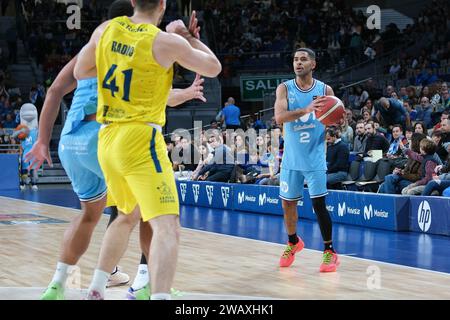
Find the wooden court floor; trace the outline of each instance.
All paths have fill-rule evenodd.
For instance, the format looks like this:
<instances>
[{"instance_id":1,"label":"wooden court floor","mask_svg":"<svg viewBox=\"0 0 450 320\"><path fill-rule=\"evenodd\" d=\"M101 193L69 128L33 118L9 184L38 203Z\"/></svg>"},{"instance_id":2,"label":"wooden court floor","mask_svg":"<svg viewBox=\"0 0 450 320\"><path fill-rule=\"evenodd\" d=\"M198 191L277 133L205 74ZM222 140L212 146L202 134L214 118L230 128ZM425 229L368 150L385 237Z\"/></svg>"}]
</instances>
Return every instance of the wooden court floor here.
<instances>
[{"instance_id":1,"label":"wooden court floor","mask_svg":"<svg viewBox=\"0 0 450 320\"><path fill-rule=\"evenodd\" d=\"M282 269L277 266L279 257L284 247L283 245L182 228L180 250L176 276L173 287L183 292L179 299L450 299L450 274L442 273L368 260L347 256L341 256L341 265L337 273L321 274L318 270L321 259L321 252L305 249L297 255L296 260L290 268ZM19 219L18 223L10 225L0 223L0 299L37 299L52 277L58 258L60 242L68 223L51 223L36 224L24 222ZM16 214L21 215L32 214L67 221L80 212L79 210L0 197L0 215ZM90 247L79 263L81 274L81 288L86 288L92 276L108 217L104 216L96 229ZM120 262L122 268L133 280L140 257L137 228L131 238L128 250ZM127 287L108 289L108 299L124 299ZM67 298L79 299L83 296L79 290L74 290Z\"/></svg>"}]
</instances>

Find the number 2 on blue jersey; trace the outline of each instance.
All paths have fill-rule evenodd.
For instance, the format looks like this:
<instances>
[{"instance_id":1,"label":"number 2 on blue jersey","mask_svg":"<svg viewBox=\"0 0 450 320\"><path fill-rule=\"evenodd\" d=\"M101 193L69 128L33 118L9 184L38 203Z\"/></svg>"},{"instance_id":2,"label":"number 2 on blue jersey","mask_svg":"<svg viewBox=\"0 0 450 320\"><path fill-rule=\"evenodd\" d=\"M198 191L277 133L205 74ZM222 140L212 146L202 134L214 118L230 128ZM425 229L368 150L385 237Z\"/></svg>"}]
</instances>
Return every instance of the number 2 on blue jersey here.
<instances>
[{"instance_id":1,"label":"number 2 on blue jersey","mask_svg":"<svg viewBox=\"0 0 450 320\"><path fill-rule=\"evenodd\" d=\"M115 93L119 91L119 87L116 86L116 78L114 74L117 68L117 64L113 64L107 73L103 81L102 86L105 89L111 90L111 94L114 98L115 97ZM133 69L128 69L121 72L124 74L124 83L123 90L124 94L123 95L122 100L129 102L131 81L132 79Z\"/></svg>"}]
</instances>

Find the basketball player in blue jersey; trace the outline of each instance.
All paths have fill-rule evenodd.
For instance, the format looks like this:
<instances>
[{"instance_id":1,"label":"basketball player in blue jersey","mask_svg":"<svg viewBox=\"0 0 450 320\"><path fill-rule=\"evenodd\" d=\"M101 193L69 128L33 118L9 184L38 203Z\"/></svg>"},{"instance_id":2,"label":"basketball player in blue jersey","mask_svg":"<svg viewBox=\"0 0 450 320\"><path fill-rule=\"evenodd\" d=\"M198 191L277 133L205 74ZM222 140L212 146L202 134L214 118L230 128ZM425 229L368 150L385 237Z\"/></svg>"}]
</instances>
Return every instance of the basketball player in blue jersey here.
<instances>
[{"instance_id":1,"label":"basketball player in blue jersey","mask_svg":"<svg viewBox=\"0 0 450 320\"><path fill-rule=\"evenodd\" d=\"M41 116L41 123L38 142L26 156L27 161L31 161L31 168L39 168L45 160L52 166L51 158L49 154L49 145L53 125L58 114L61 101L64 96L77 88L61 136L59 151L59 156L64 167L80 200L83 214L75 218L65 233L60 258L55 273L51 282L41 299L50 300L64 300L65 283L69 273L69 268L77 263L79 259L88 247L93 231L101 216L106 203L106 185L97 158L97 138L100 125L95 119L97 108L97 79L93 78L76 81L73 75L74 67L78 57L74 57L61 71L48 91ZM191 99L198 99L205 101L202 84L204 80L197 76L192 86L186 89L172 89L169 96L168 106L176 106ZM129 16L133 15L133 8L128 0L117 0L110 6L109 19L125 15ZM148 284L148 273L142 276L140 271L148 269L140 265L148 263L142 255L137 279L128 294L128 298L134 298L134 292ZM123 284L129 282L129 276L116 270L108 281L108 286ZM190 31L198 34L198 28L194 17L191 21ZM110 223L118 213L111 215ZM142 295L147 295L144 289Z\"/></svg>"},{"instance_id":2,"label":"basketball player in blue jersey","mask_svg":"<svg viewBox=\"0 0 450 320\"><path fill-rule=\"evenodd\" d=\"M285 225L288 233L288 244L279 261L280 267L288 267L294 262L295 254L303 249L304 245L303 241L296 234L298 218L297 204L303 197L304 182L307 183L309 192L318 221L324 243L324 250L322 263L320 267L320 272L335 272L339 263L338 257L332 245L332 223L329 213L326 208L325 198L327 194L326 181L325 126L315 118L315 111L324 106L325 95L334 95L333 89L320 81L313 78L312 73L316 66L315 52L307 48L300 48L295 53L293 62L296 78L279 85L276 91L275 113L276 123L284 125L284 151L280 179L280 195L284 212Z\"/></svg>"}]
</instances>

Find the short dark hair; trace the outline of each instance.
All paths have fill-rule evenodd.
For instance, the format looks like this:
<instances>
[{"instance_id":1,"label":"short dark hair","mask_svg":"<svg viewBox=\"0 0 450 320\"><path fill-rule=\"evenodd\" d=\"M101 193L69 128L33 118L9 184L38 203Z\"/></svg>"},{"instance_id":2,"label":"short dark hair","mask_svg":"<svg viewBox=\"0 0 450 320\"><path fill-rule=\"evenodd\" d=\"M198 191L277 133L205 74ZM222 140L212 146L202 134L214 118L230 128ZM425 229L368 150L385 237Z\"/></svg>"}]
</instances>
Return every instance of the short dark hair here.
<instances>
[{"instance_id":1,"label":"short dark hair","mask_svg":"<svg viewBox=\"0 0 450 320\"><path fill-rule=\"evenodd\" d=\"M398 128L396 127L400 128L400 131L403 132L403 128L402 125L398 124L394 124L396 125L393 125L392 130L395 128Z\"/></svg>"},{"instance_id":2,"label":"short dark hair","mask_svg":"<svg viewBox=\"0 0 450 320\"><path fill-rule=\"evenodd\" d=\"M420 146L427 155L433 155L436 151L437 147L434 141L431 140L427 138L421 139Z\"/></svg>"},{"instance_id":3,"label":"short dark hair","mask_svg":"<svg viewBox=\"0 0 450 320\"><path fill-rule=\"evenodd\" d=\"M294 56L296 52L306 52L311 60L316 60L316 54L312 49L306 48L299 48L295 51Z\"/></svg>"},{"instance_id":4,"label":"short dark hair","mask_svg":"<svg viewBox=\"0 0 450 320\"><path fill-rule=\"evenodd\" d=\"M132 16L134 12L134 10L131 4L130 0L115 0L110 6L108 12L108 19L113 19L117 17L124 16Z\"/></svg>"},{"instance_id":5,"label":"short dark hair","mask_svg":"<svg viewBox=\"0 0 450 320\"><path fill-rule=\"evenodd\" d=\"M340 129L336 126L333 125L333 126L328 127L326 131L326 132L329 136L339 138L340 136Z\"/></svg>"},{"instance_id":6,"label":"short dark hair","mask_svg":"<svg viewBox=\"0 0 450 320\"><path fill-rule=\"evenodd\" d=\"M136 0L136 8L141 11L152 11L158 6L159 2L159 0Z\"/></svg>"},{"instance_id":7,"label":"short dark hair","mask_svg":"<svg viewBox=\"0 0 450 320\"><path fill-rule=\"evenodd\" d=\"M408 126L405 128L405 132L408 131L409 132L413 132L414 130L412 126Z\"/></svg>"},{"instance_id":8,"label":"short dark hair","mask_svg":"<svg viewBox=\"0 0 450 320\"><path fill-rule=\"evenodd\" d=\"M442 131L440 130L436 130L432 133L432 137L435 136L439 138L442 138Z\"/></svg>"},{"instance_id":9,"label":"short dark hair","mask_svg":"<svg viewBox=\"0 0 450 320\"><path fill-rule=\"evenodd\" d=\"M445 110L441 113L443 114L450 115L450 111L449 110Z\"/></svg>"},{"instance_id":10,"label":"short dark hair","mask_svg":"<svg viewBox=\"0 0 450 320\"><path fill-rule=\"evenodd\" d=\"M424 134L418 133L413 133L412 137L411 138L411 150L417 153L420 153L420 143L422 140L427 138L428 137Z\"/></svg>"}]
</instances>

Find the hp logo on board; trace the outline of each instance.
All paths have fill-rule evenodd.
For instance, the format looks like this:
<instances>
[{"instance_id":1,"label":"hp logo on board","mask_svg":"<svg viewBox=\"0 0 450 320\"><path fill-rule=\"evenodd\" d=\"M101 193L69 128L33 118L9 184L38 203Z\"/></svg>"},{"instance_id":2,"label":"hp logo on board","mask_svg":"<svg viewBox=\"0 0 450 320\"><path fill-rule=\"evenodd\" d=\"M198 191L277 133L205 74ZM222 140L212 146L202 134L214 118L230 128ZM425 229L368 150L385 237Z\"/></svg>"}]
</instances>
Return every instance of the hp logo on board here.
<instances>
[{"instance_id":1,"label":"hp logo on board","mask_svg":"<svg viewBox=\"0 0 450 320\"><path fill-rule=\"evenodd\" d=\"M422 201L419 206L418 211L418 223L420 228L423 232L427 232L429 229L431 225L431 208L428 202L426 201Z\"/></svg>"}]
</instances>

